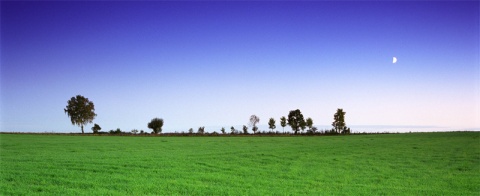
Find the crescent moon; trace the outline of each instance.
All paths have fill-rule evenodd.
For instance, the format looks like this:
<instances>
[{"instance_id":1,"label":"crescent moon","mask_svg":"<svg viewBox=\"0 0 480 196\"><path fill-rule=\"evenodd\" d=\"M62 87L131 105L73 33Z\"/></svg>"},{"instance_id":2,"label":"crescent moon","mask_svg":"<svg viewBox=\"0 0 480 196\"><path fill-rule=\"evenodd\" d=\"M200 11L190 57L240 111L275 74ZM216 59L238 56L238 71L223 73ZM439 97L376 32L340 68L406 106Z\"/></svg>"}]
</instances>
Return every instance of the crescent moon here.
<instances>
[{"instance_id":1,"label":"crescent moon","mask_svg":"<svg viewBox=\"0 0 480 196\"><path fill-rule=\"evenodd\" d=\"M393 57L393 62L391 63L395 64L397 62L397 58L395 57Z\"/></svg>"}]
</instances>

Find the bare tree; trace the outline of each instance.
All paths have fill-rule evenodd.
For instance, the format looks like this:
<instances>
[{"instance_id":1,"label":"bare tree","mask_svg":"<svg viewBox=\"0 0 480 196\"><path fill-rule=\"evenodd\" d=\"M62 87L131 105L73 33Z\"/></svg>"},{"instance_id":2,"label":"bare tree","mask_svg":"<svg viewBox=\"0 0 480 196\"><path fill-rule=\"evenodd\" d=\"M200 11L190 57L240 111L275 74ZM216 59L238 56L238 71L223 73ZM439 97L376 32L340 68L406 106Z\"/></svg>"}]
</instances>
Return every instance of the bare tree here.
<instances>
[{"instance_id":1,"label":"bare tree","mask_svg":"<svg viewBox=\"0 0 480 196\"><path fill-rule=\"evenodd\" d=\"M254 133L255 135L255 133L258 129L257 125L256 127L257 122L258 124L260 120L259 117L258 117L255 115L251 115L250 120L250 126L252 126L252 129Z\"/></svg>"}]
</instances>

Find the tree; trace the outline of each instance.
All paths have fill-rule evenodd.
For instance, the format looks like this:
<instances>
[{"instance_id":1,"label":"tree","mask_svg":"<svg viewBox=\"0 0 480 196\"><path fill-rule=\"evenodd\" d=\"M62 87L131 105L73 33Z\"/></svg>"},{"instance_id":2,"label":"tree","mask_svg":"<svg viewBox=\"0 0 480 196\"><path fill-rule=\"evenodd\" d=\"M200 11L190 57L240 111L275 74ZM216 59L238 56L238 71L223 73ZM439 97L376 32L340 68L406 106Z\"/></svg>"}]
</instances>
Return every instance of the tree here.
<instances>
[{"instance_id":1,"label":"tree","mask_svg":"<svg viewBox=\"0 0 480 196\"><path fill-rule=\"evenodd\" d=\"M270 118L268 123L269 127L272 131L273 133L273 129L277 128L276 127L275 123L275 119L274 118Z\"/></svg>"},{"instance_id":2,"label":"tree","mask_svg":"<svg viewBox=\"0 0 480 196\"><path fill-rule=\"evenodd\" d=\"M280 125L282 126L283 130L284 134L285 133L284 128L287 124L285 116L282 116L280 119Z\"/></svg>"},{"instance_id":3,"label":"tree","mask_svg":"<svg viewBox=\"0 0 480 196\"><path fill-rule=\"evenodd\" d=\"M243 132L244 134L248 134L248 127L245 125L243 125Z\"/></svg>"},{"instance_id":4,"label":"tree","mask_svg":"<svg viewBox=\"0 0 480 196\"><path fill-rule=\"evenodd\" d=\"M153 133L157 134L162 132L162 128L164 124L164 120L160 118L153 118L148 124L148 128L153 130Z\"/></svg>"},{"instance_id":5,"label":"tree","mask_svg":"<svg viewBox=\"0 0 480 196\"><path fill-rule=\"evenodd\" d=\"M301 132L302 134L305 130L306 126L306 121L304 120L300 125Z\"/></svg>"},{"instance_id":6,"label":"tree","mask_svg":"<svg viewBox=\"0 0 480 196\"><path fill-rule=\"evenodd\" d=\"M84 97L80 95L75 96L77 97L72 97L67 103L67 105L64 111L70 118L72 123L72 125L77 125L81 127L82 134L84 134L84 125L89 124L87 123L92 123L96 115L93 102L89 101L89 99Z\"/></svg>"},{"instance_id":7,"label":"tree","mask_svg":"<svg viewBox=\"0 0 480 196\"><path fill-rule=\"evenodd\" d=\"M308 132L312 132L313 124L313 122L312 117L311 119L310 117L306 119L306 125L308 128L307 132L308 130Z\"/></svg>"},{"instance_id":8,"label":"tree","mask_svg":"<svg viewBox=\"0 0 480 196\"><path fill-rule=\"evenodd\" d=\"M259 128L255 125L259 122L260 118L255 115L251 115L250 120L250 124L252 127L252 129L254 133L255 135L255 133L258 129Z\"/></svg>"},{"instance_id":9,"label":"tree","mask_svg":"<svg viewBox=\"0 0 480 196\"><path fill-rule=\"evenodd\" d=\"M204 134L205 128L206 127L199 127L198 130L198 132L196 133L200 134Z\"/></svg>"},{"instance_id":10,"label":"tree","mask_svg":"<svg viewBox=\"0 0 480 196\"><path fill-rule=\"evenodd\" d=\"M332 124L334 131L337 133L349 134L350 133L350 129L346 127L345 118L345 114L347 113L342 110L344 109L338 108L336 113L334 115L334 121Z\"/></svg>"},{"instance_id":11,"label":"tree","mask_svg":"<svg viewBox=\"0 0 480 196\"><path fill-rule=\"evenodd\" d=\"M133 129L131 132L134 134L138 133L138 130L137 129Z\"/></svg>"},{"instance_id":12,"label":"tree","mask_svg":"<svg viewBox=\"0 0 480 196\"><path fill-rule=\"evenodd\" d=\"M110 134L121 134L122 132L120 128L115 129L117 130L110 130Z\"/></svg>"},{"instance_id":13,"label":"tree","mask_svg":"<svg viewBox=\"0 0 480 196\"><path fill-rule=\"evenodd\" d=\"M94 134L97 134L100 129L101 131L101 127L97 124L93 124L95 125L91 128Z\"/></svg>"},{"instance_id":14,"label":"tree","mask_svg":"<svg viewBox=\"0 0 480 196\"><path fill-rule=\"evenodd\" d=\"M342 132L344 134L350 134L351 132L350 128L349 128L345 126Z\"/></svg>"},{"instance_id":15,"label":"tree","mask_svg":"<svg viewBox=\"0 0 480 196\"><path fill-rule=\"evenodd\" d=\"M255 134L257 133L255 132L259 129L258 128L257 126L253 126L252 129L252 130L254 133Z\"/></svg>"},{"instance_id":16,"label":"tree","mask_svg":"<svg viewBox=\"0 0 480 196\"><path fill-rule=\"evenodd\" d=\"M188 132L190 133L188 134L193 134L194 130L193 132L193 128L190 128Z\"/></svg>"},{"instance_id":17,"label":"tree","mask_svg":"<svg viewBox=\"0 0 480 196\"><path fill-rule=\"evenodd\" d=\"M230 129L231 129L231 134L234 134L235 133L235 129L232 125Z\"/></svg>"},{"instance_id":18,"label":"tree","mask_svg":"<svg viewBox=\"0 0 480 196\"><path fill-rule=\"evenodd\" d=\"M223 126L221 129L222 134L225 134L225 128Z\"/></svg>"},{"instance_id":19,"label":"tree","mask_svg":"<svg viewBox=\"0 0 480 196\"><path fill-rule=\"evenodd\" d=\"M306 125L304 118L300 110L298 109L296 110L292 110L289 112L288 119L288 126L289 124L296 135L299 130L300 129L304 129Z\"/></svg>"}]
</instances>

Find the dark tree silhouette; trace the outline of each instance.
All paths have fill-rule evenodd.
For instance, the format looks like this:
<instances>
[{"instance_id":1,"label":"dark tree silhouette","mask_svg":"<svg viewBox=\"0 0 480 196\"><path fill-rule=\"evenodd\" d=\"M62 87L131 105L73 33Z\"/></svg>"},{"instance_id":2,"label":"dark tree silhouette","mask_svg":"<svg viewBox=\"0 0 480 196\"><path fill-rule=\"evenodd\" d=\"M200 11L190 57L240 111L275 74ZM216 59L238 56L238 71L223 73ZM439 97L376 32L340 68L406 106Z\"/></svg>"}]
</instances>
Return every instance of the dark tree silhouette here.
<instances>
[{"instance_id":1,"label":"dark tree silhouette","mask_svg":"<svg viewBox=\"0 0 480 196\"><path fill-rule=\"evenodd\" d=\"M248 134L248 127L245 125L243 125L243 132L244 134Z\"/></svg>"},{"instance_id":2,"label":"dark tree silhouette","mask_svg":"<svg viewBox=\"0 0 480 196\"><path fill-rule=\"evenodd\" d=\"M288 123L291 127L294 132L294 134L298 134L297 133L300 129L304 129L306 125L304 118L300 110L298 108L297 110L293 110L289 112L288 119Z\"/></svg>"},{"instance_id":3,"label":"dark tree silhouette","mask_svg":"<svg viewBox=\"0 0 480 196\"><path fill-rule=\"evenodd\" d=\"M72 125L77 125L81 127L82 134L84 134L84 125L89 124L87 123L92 123L96 115L93 102L89 101L89 99L84 97L80 95L75 96L77 97L73 97L66 103L68 103L64 111L70 118L72 123Z\"/></svg>"},{"instance_id":4,"label":"dark tree silhouette","mask_svg":"<svg viewBox=\"0 0 480 196\"><path fill-rule=\"evenodd\" d=\"M269 127L272 131L273 133L273 129L277 128L276 127L275 123L275 119L274 118L270 118L268 123Z\"/></svg>"},{"instance_id":5,"label":"dark tree silhouette","mask_svg":"<svg viewBox=\"0 0 480 196\"><path fill-rule=\"evenodd\" d=\"M148 128L152 129L153 131L153 133L157 134L162 132L162 128L164 124L164 120L160 118L153 118L148 124Z\"/></svg>"},{"instance_id":6,"label":"dark tree silhouette","mask_svg":"<svg viewBox=\"0 0 480 196\"><path fill-rule=\"evenodd\" d=\"M334 121L332 124L336 133L349 134L350 132L350 128L346 127L345 118L345 114L347 113L342 110L344 109L338 108L336 113L334 115Z\"/></svg>"},{"instance_id":7,"label":"dark tree silhouette","mask_svg":"<svg viewBox=\"0 0 480 196\"><path fill-rule=\"evenodd\" d=\"M205 130L205 129L204 125L203 127L199 127L197 133L200 134L204 134Z\"/></svg>"},{"instance_id":8,"label":"dark tree silhouette","mask_svg":"<svg viewBox=\"0 0 480 196\"><path fill-rule=\"evenodd\" d=\"M94 134L98 133L99 130L101 130L101 127L97 124L93 124L95 125L91 128Z\"/></svg>"},{"instance_id":9,"label":"dark tree silhouette","mask_svg":"<svg viewBox=\"0 0 480 196\"><path fill-rule=\"evenodd\" d=\"M235 133L235 129L232 125L230 129L231 129L231 134L234 134Z\"/></svg>"},{"instance_id":10,"label":"dark tree silhouette","mask_svg":"<svg viewBox=\"0 0 480 196\"><path fill-rule=\"evenodd\" d=\"M282 116L280 119L280 125L281 125L283 129L283 133L285 133L284 128L287 124L287 120L285 116Z\"/></svg>"},{"instance_id":11,"label":"dark tree silhouette","mask_svg":"<svg viewBox=\"0 0 480 196\"><path fill-rule=\"evenodd\" d=\"M221 129L222 134L225 134L225 128L223 126Z\"/></svg>"}]
</instances>

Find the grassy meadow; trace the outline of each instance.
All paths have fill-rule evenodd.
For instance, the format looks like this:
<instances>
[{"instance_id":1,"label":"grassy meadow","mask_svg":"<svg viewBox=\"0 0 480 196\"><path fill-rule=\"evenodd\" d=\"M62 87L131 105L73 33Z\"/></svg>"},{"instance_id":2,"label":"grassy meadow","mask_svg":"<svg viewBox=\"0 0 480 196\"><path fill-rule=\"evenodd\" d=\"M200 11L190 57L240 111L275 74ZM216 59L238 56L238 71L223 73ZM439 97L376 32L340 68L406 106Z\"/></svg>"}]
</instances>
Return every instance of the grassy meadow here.
<instances>
[{"instance_id":1,"label":"grassy meadow","mask_svg":"<svg viewBox=\"0 0 480 196\"><path fill-rule=\"evenodd\" d=\"M322 195L480 195L480 132L449 132L441 133L383 134L373 135L273 137L159 137L137 136L90 136L66 135L0 134L0 195L30 195L34 194L55 195L146 195Z\"/></svg>"}]
</instances>

